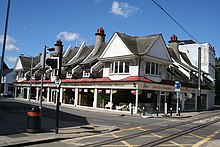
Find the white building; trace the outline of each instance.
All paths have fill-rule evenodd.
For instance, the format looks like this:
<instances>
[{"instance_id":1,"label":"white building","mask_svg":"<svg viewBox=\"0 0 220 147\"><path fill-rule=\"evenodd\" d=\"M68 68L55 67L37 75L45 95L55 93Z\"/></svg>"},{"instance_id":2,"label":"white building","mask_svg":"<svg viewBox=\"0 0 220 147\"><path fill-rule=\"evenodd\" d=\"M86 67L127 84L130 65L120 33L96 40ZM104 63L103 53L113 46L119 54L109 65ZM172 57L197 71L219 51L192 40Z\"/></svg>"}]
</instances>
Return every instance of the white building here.
<instances>
[{"instance_id":1,"label":"white building","mask_svg":"<svg viewBox=\"0 0 220 147\"><path fill-rule=\"evenodd\" d=\"M179 42L175 40L167 47L161 34L145 36L132 36L116 32L112 36L108 42L105 42L105 34L103 28L99 28L96 33L96 41L95 45L87 46L83 43L80 47L72 48L68 48L64 53L65 61L62 65L62 77L60 97L60 102L80 107L84 107L98 109L109 109L113 111L126 111L133 110L136 114L143 108L151 114L158 108L160 112L164 112L166 102L169 110L170 106L175 109L177 99L174 84L177 79L182 84L179 103L182 110L187 111L192 111L197 109L197 81L196 74L199 70L191 64L188 57L184 52L180 52L178 48ZM30 78L30 64L31 58L19 57L14 70L17 72L16 97L20 97L26 99L31 98L27 95L30 91L30 82L32 85L31 92L33 100L39 100L41 82L40 77L37 73L41 67L38 66L40 61L38 56L34 58L33 73L34 77ZM43 88L44 101L50 103L56 103L57 92L57 88L52 79L57 69L47 70ZM202 110L206 110L215 106L211 101L215 98L210 94L213 90L209 88L209 83L206 84L204 79L202 82L201 91L202 96L201 105ZM131 108L133 104L134 109Z\"/></svg>"}]
</instances>

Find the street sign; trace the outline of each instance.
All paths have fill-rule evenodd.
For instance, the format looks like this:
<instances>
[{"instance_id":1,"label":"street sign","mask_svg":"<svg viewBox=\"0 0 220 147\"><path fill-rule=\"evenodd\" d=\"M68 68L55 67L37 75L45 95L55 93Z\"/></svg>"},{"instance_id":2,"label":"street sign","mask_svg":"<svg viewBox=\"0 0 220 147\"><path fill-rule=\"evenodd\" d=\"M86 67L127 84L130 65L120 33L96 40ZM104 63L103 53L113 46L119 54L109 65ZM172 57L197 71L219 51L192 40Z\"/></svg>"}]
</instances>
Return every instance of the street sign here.
<instances>
[{"instance_id":1,"label":"street sign","mask_svg":"<svg viewBox=\"0 0 220 147\"><path fill-rule=\"evenodd\" d=\"M57 85L57 88L60 86L61 82L60 78L56 77L55 82L54 80L56 87Z\"/></svg>"},{"instance_id":2,"label":"street sign","mask_svg":"<svg viewBox=\"0 0 220 147\"><path fill-rule=\"evenodd\" d=\"M181 85L179 81L175 81L175 91L180 91L181 87Z\"/></svg>"}]
</instances>

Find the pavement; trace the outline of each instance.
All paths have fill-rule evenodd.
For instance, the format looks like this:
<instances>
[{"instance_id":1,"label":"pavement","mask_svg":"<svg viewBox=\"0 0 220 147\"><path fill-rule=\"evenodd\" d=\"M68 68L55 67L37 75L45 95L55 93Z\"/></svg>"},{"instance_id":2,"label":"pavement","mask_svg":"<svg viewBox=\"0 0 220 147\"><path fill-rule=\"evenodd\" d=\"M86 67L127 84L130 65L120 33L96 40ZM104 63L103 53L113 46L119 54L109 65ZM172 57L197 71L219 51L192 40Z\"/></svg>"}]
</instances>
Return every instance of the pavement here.
<instances>
[{"instance_id":1,"label":"pavement","mask_svg":"<svg viewBox=\"0 0 220 147\"><path fill-rule=\"evenodd\" d=\"M91 124L85 123L86 122L79 124L75 125L70 123L66 121L60 121L60 125L58 133L59 134L55 134L54 127L50 125L54 123L54 119L50 118L43 118L43 126L42 131L35 133L28 133L26 130L27 117L26 114L26 106L23 110L21 106L16 105L21 112L19 112L11 106L9 102L4 104L10 105L6 109L2 103L0 109L0 146L24 146L42 143L57 141L61 140L74 138L108 132L119 130L119 128L115 126L111 126ZM133 117L152 118L162 118L160 117L169 118L187 118L192 116L197 115L202 112L193 112L181 113L179 117L173 112L172 116L159 113L160 114L150 114L132 115L129 113L118 112L108 111L110 113L117 115ZM80 108L74 107L74 109L80 109L83 111L88 111L89 108ZM89 111L103 111L101 110L91 109ZM83 121L83 117L78 119L82 119L82 123ZM22 113L23 115L19 114Z\"/></svg>"}]
</instances>

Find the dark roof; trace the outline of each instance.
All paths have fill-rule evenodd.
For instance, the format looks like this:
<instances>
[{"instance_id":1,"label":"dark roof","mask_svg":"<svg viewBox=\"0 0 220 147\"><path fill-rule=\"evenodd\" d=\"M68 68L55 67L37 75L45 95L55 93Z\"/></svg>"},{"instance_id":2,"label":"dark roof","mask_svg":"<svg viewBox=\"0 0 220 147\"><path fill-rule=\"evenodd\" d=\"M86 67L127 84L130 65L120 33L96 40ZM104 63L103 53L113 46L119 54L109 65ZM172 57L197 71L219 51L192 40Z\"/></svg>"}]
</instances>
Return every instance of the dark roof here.
<instances>
[{"instance_id":1,"label":"dark roof","mask_svg":"<svg viewBox=\"0 0 220 147\"><path fill-rule=\"evenodd\" d=\"M193 65L192 64L189 59L186 53L182 52L179 52L181 56L186 63L192 67L196 68L198 68Z\"/></svg>"},{"instance_id":2,"label":"dark roof","mask_svg":"<svg viewBox=\"0 0 220 147\"><path fill-rule=\"evenodd\" d=\"M94 45L90 46L85 46L82 50L79 56L74 60L73 60L70 62L64 65L65 66L74 66L80 63L81 62L90 54L94 47Z\"/></svg>"},{"instance_id":3,"label":"dark roof","mask_svg":"<svg viewBox=\"0 0 220 147\"><path fill-rule=\"evenodd\" d=\"M99 56L100 57L104 50L107 45L107 43L103 42L97 50L96 52L95 52L89 57L84 61L81 63L79 64L83 65L88 64L92 64L97 61L98 61Z\"/></svg>"},{"instance_id":4,"label":"dark roof","mask_svg":"<svg viewBox=\"0 0 220 147\"><path fill-rule=\"evenodd\" d=\"M19 56L22 66L24 70L24 71L28 71L31 67L32 57L23 56ZM40 61L41 54L37 55L39 56L33 57L33 69L35 69L35 67ZM39 67L38 65L36 68Z\"/></svg>"},{"instance_id":5,"label":"dark roof","mask_svg":"<svg viewBox=\"0 0 220 147\"><path fill-rule=\"evenodd\" d=\"M173 49L169 47L167 47L170 57L172 57L175 61L180 62L180 61Z\"/></svg>"},{"instance_id":6,"label":"dark roof","mask_svg":"<svg viewBox=\"0 0 220 147\"><path fill-rule=\"evenodd\" d=\"M69 61L75 56L79 49L78 47L74 47L76 48L71 48L68 53L66 57L65 58L66 61L68 62Z\"/></svg>"},{"instance_id":7,"label":"dark roof","mask_svg":"<svg viewBox=\"0 0 220 147\"><path fill-rule=\"evenodd\" d=\"M4 69L2 73L3 77L4 76L9 73L13 71L13 69Z\"/></svg>"},{"instance_id":8,"label":"dark roof","mask_svg":"<svg viewBox=\"0 0 220 147\"><path fill-rule=\"evenodd\" d=\"M7 63L3 62L3 71L5 69L9 69L9 67L5 64ZM1 66L2 57L0 57L0 64Z\"/></svg>"},{"instance_id":9,"label":"dark roof","mask_svg":"<svg viewBox=\"0 0 220 147\"><path fill-rule=\"evenodd\" d=\"M131 52L136 55L142 55L146 54L155 42L159 37L160 35L161 37L161 34L157 34L148 36L131 36L117 32L116 32L126 45Z\"/></svg>"}]
</instances>

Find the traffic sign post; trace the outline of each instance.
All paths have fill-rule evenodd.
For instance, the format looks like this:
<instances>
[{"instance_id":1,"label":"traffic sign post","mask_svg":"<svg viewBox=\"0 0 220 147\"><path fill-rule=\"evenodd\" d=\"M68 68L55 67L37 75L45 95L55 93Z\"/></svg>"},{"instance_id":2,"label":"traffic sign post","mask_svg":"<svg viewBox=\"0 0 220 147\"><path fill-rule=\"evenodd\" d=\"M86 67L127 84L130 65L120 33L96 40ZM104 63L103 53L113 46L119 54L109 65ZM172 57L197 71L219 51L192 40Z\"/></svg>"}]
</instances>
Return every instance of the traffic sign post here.
<instances>
[{"instance_id":1,"label":"traffic sign post","mask_svg":"<svg viewBox=\"0 0 220 147\"><path fill-rule=\"evenodd\" d=\"M179 92L181 88L181 85L179 81L175 81L175 89L176 93L177 97L176 95L177 100L176 105L176 115L179 116Z\"/></svg>"}]
</instances>

